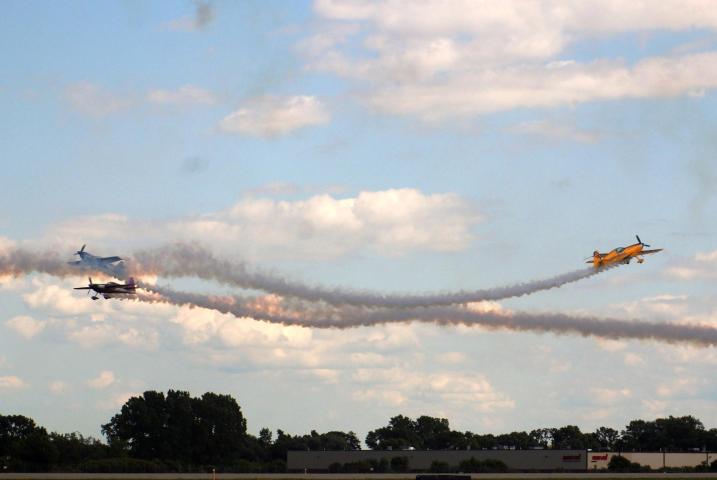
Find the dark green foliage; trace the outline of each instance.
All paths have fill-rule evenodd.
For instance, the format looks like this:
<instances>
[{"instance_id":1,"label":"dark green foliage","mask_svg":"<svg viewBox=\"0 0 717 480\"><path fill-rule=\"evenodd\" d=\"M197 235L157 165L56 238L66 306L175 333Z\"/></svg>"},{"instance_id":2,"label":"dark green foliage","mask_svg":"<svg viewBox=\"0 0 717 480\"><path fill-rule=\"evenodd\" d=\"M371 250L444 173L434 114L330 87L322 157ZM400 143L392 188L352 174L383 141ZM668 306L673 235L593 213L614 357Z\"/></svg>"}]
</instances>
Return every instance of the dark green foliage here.
<instances>
[{"instance_id":1,"label":"dark green foliage","mask_svg":"<svg viewBox=\"0 0 717 480\"><path fill-rule=\"evenodd\" d=\"M706 430L702 422L691 416L676 417L670 416L666 418L659 418L653 421L635 420L630 422L622 432L620 439L617 443L618 448L627 451L685 451L690 449L706 447L710 449L717 447L717 430Z\"/></svg>"},{"instance_id":2,"label":"dark green foliage","mask_svg":"<svg viewBox=\"0 0 717 480\"><path fill-rule=\"evenodd\" d=\"M467 473L503 473L509 471L507 466L503 461L492 459L487 459L483 461L478 460L473 457L471 459L462 461L459 465L459 471Z\"/></svg>"},{"instance_id":3,"label":"dark green foliage","mask_svg":"<svg viewBox=\"0 0 717 480\"><path fill-rule=\"evenodd\" d=\"M429 471L429 472L434 473L450 473L452 470L448 463L439 461L433 461L430 466Z\"/></svg>"},{"instance_id":4,"label":"dark green foliage","mask_svg":"<svg viewBox=\"0 0 717 480\"><path fill-rule=\"evenodd\" d=\"M390 461L390 465L391 471L400 473L408 471L408 458L404 456L399 457L393 457Z\"/></svg>"},{"instance_id":5,"label":"dark green foliage","mask_svg":"<svg viewBox=\"0 0 717 480\"><path fill-rule=\"evenodd\" d=\"M0 470L11 472L41 472L56 471L141 473L162 472L236 472L277 473L286 471L287 451L359 450L360 442L353 432L334 431L319 433L313 430L307 435L292 435L263 428L256 437L246 432L246 421L236 400L232 396L208 393L194 399L188 392L171 390L166 393L151 391L129 399L102 429L109 444L75 433L65 434L49 433L29 418L19 415L0 415ZM397 451L394 458L330 465L331 472L359 473L404 472L411 470L407 457L399 455L401 449L458 450L522 449L539 448L640 451L694 451L698 449L717 450L717 429L707 430L699 420L691 416L659 418L653 421L633 420L621 432L604 426L588 434L571 425L495 435L451 430L447 419L425 416L415 419L399 415L390 419L388 425L369 432L365 441L370 448ZM478 461L474 458L460 464L460 471L473 473L506 471L505 463L493 460ZM646 471L650 469L617 456L610 461L610 469L619 472ZM457 467L435 461L429 469L434 473L451 473ZM717 471L717 461L693 469L683 468L674 471Z\"/></svg>"},{"instance_id":6,"label":"dark green foliage","mask_svg":"<svg viewBox=\"0 0 717 480\"><path fill-rule=\"evenodd\" d=\"M615 472L619 472L623 473L628 472L632 472L636 473L643 472L648 472L651 470L649 466L643 466L638 463L632 462L626 458L621 456L613 456L610 460L608 466L608 470Z\"/></svg>"},{"instance_id":7,"label":"dark green foliage","mask_svg":"<svg viewBox=\"0 0 717 480\"><path fill-rule=\"evenodd\" d=\"M132 458L125 457L121 458L111 458L95 460L89 460L79 465L79 471L85 473L157 473L166 471L165 467L162 463Z\"/></svg>"},{"instance_id":8,"label":"dark green foliage","mask_svg":"<svg viewBox=\"0 0 717 480\"><path fill-rule=\"evenodd\" d=\"M282 430L277 430L277 437L271 448L271 458L278 459L285 459L286 455L289 450L310 450L314 451L329 450L360 450L360 442L353 432L344 433L346 432L333 431L322 434L312 430L310 434L301 436L294 436L285 434Z\"/></svg>"},{"instance_id":9,"label":"dark green foliage","mask_svg":"<svg viewBox=\"0 0 717 480\"><path fill-rule=\"evenodd\" d=\"M118 446L131 457L148 460L165 459L188 465L209 465L232 464L242 459L240 454L246 443L246 422L236 401L231 396L206 393L200 398L191 398L188 392L170 390L166 396L161 392L147 391L140 397L132 397L123 406L120 413L114 416L108 424L102 426L103 433L107 436L110 447Z\"/></svg>"}]
</instances>

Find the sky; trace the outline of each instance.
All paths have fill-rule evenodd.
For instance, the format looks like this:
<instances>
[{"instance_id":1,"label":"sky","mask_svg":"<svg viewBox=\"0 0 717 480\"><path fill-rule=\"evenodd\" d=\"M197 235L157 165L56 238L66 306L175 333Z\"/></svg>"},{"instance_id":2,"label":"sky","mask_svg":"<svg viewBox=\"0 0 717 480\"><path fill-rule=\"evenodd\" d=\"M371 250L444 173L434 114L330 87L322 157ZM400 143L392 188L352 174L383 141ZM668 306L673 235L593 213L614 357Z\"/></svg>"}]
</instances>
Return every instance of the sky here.
<instances>
[{"instance_id":1,"label":"sky","mask_svg":"<svg viewBox=\"0 0 717 480\"><path fill-rule=\"evenodd\" d=\"M191 241L227 259L311 285L399 293L446 292L489 288L545 278L582 268L586 256L634 242L635 234L664 253L562 287L472 308L498 312L556 313L717 327L717 248L713 240L717 226L717 10L710 1L621 2L541 1L529 2L437 1L154 2L129 0L114 2L5 1L0 16L0 160L0 251L18 247L59 252L68 259L84 243L90 253L131 257L133 251ZM26 414L50 430L95 436L130 396L149 390L228 393L238 399L253 434L263 427L299 434L311 431L354 430L361 438L396 414L445 416L455 429L494 433L573 424L586 431L605 425L620 429L631 419L690 414L717 428L717 353L713 347L412 322L340 330L278 325L204 309L126 301L92 301L71 288L85 284L84 275L66 278L34 274L0 279L0 414ZM236 289L205 280L152 278L160 285L209 293L236 293Z\"/></svg>"}]
</instances>

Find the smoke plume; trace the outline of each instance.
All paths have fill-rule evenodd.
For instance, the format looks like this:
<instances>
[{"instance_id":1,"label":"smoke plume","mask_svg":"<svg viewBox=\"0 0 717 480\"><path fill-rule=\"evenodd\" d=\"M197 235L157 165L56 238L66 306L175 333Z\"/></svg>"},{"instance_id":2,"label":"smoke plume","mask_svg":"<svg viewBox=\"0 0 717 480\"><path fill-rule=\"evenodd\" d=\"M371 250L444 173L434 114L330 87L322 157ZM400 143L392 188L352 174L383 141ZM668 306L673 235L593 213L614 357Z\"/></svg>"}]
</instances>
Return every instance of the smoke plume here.
<instances>
[{"instance_id":1,"label":"smoke plume","mask_svg":"<svg viewBox=\"0 0 717 480\"><path fill-rule=\"evenodd\" d=\"M147 290L155 294L151 299L176 305L206 308L240 317L248 317L266 322L314 328L333 328L342 329L393 323L421 322L442 325L455 325L478 326L502 330L539 333L568 334L617 340L624 339L650 340L668 343L686 343L698 346L717 346L717 328L705 326L644 321L612 319L554 313L533 314L524 312L501 313L476 311L464 306L449 307L445 306L380 310L353 307L327 308L288 303L285 308L273 302L230 296L211 296L175 291L168 288L143 285Z\"/></svg>"},{"instance_id":2,"label":"smoke plume","mask_svg":"<svg viewBox=\"0 0 717 480\"><path fill-rule=\"evenodd\" d=\"M483 301L493 301L526 295L558 287L587 278L615 267L616 265L596 269L591 267L570 272L545 279L532 281L513 285L480 290L421 294L389 294L385 293L313 286L290 280L280 275L263 273L250 270L246 264L218 258L198 245L181 243L150 250L135 252L133 260L129 265L129 271L135 275L150 274L166 277L196 277L206 280L213 280L223 284L243 288L260 290L286 297L292 297L314 302L320 301L333 305L347 305L371 307L402 308L411 308L458 304Z\"/></svg>"}]
</instances>

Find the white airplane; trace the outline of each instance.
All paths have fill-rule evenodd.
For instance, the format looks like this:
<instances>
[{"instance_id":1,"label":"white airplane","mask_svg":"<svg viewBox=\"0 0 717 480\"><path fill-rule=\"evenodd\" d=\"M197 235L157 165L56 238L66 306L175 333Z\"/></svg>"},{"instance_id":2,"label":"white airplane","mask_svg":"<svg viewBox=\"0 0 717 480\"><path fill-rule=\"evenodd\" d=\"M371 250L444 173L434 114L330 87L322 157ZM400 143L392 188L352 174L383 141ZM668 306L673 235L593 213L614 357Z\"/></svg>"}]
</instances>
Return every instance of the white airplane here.
<instances>
[{"instance_id":1,"label":"white airplane","mask_svg":"<svg viewBox=\"0 0 717 480\"><path fill-rule=\"evenodd\" d=\"M104 271L115 274L120 272L123 268L122 264L118 263L124 261L120 256L100 257L85 251L86 244L74 254L79 256L80 260L68 262L71 265Z\"/></svg>"}]
</instances>

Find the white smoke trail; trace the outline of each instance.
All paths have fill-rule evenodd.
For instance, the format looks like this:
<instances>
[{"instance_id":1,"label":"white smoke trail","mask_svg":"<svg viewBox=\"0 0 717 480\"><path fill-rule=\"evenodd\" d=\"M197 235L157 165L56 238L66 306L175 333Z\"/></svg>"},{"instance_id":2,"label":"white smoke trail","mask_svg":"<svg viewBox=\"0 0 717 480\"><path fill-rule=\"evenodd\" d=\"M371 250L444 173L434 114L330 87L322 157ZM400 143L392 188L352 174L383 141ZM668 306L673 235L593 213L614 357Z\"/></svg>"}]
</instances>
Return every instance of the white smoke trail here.
<instances>
[{"instance_id":1,"label":"white smoke trail","mask_svg":"<svg viewBox=\"0 0 717 480\"><path fill-rule=\"evenodd\" d=\"M649 340L667 343L685 343L704 347L717 346L717 328L705 326L670 323L599 318L590 316L576 316L556 313L532 314L518 311L507 314L475 311L465 307L438 307L380 310L351 307L321 309L289 304L285 310L275 305L265 306L256 300L229 296L211 296L175 291L162 287L142 285L153 294L151 301L156 301L210 309L240 317L248 317L266 322L314 328L333 328L342 329L393 323L421 322L442 325L458 325L477 326L514 331L542 333L567 334L618 340L623 339Z\"/></svg>"},{"instance_id":2,"label":"white smoke trail","mask_svg":"<svg viewBox=\"0 0 717 480\"><path fill-rule=\"evenodd\" d=\"M58 277L75 276L81 273L86 273L87 270L79 269L71 265L65 260L63 260L57 252L49 251L40 252L27 250L22 248L6 248L0 252L0 276L18 276L28 274L35 272L40 273L46 273ZM90 273L95 273L95 271L90 270Z\"/></svg>"},{"instance_id":3,"label":"white smoke trail","mask_svg":"<svg viewBox=\"0 0 717 480\"><path fill-rule=\"evenodd\" d=\"M570 272L546 279L538 280L507 286L480 290L421 294L392 294L377 292L320 287L289 280L279 275L251 271L246 264L217 258L199 245L180 243L151 250L136 252L128 267L129 272L135 275L152 274L167 277L196 277L242 288L260 290L286 297L292 297L310 301L320 301L333 305L347 305L373 307L408 308L461 304L483 301L493 301L526 295L558 287L587 278L618 266L613 265L596 269L591 267Z\"/></svg>"},{"instance_id":4,"label":"white smoke trail","mask_svg":"<svg viewBox=\"0 0 717 480\"><path fill-rule=\"evenodd\" d=\"M128 274L138 276L150 274L168 277L196 277L206 280L213 280L228 285L264 291L286 297L292 297L310 301L320 301L333 305L345 305L394 308L411 308L469 303L483 301L493 301L526 295L558 287L596 275L617 266L613 265L596 269L591 267L540 280L481 290L418 294L395 294L313 286L287 279L280 275L250 271L246 264L217 258L199 245L176 244L151 250L136 252L125 268L113 267L109 270L87 269L69 265L54 252L34 252L22 249L8 249L0 253L0 275L17 275L35 272L46 273L62 277L76 275L80 273L103 273L116 275L127 270Z\"/></svg>"}]
</instances>

